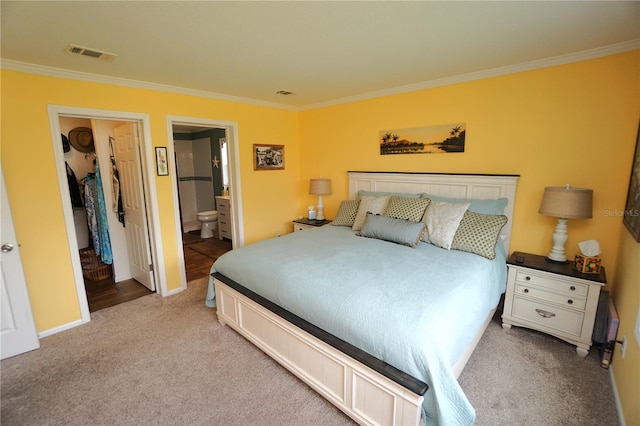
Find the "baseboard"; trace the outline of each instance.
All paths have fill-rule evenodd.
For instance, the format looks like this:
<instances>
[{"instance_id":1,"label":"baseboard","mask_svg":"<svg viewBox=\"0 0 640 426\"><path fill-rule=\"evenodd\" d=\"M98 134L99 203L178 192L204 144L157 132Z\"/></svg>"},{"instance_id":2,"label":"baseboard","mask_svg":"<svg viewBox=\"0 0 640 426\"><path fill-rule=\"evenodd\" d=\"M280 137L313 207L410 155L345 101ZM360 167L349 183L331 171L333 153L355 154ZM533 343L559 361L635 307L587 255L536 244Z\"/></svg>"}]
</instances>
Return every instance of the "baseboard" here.
<instances>
[{"instance_id":1,"label":"baseboard","mask_svg":"<svg viewBox=\"0 0 640 426\"><path fill-rule=\"evenodd\" d=\"M186 288L185 286L184 286L182 286L180 287L170 291L166 294L166 297L174 295L179 293L187 289Z\"/></svg>"},{"instance_id":2,"label":"baseboard","mask_svg":"<svg viewBox=\"0 0 640 426\"><path fill-rule=\"evenodd\" d=\"M56 334L60 332L68 330L72 328L74 328L83 324L82 320L77 320L48 330L38 333L38 338L42 338Z\"/></svg>"},{"instance_id":3,"label":"baseboard","mask_svg":"<svg viewBox=\"0 0 640 426\"><path fill-rule=\"evenodd\" d=\"M626 426L626 422L624 417L624 413L622 407L618 391L614 373L613 372L613 365L610 365L609 368L610 381L611 383L614 396L615 403L619 421L618 424L620 426Z\"/></svg>"}]
</instances>

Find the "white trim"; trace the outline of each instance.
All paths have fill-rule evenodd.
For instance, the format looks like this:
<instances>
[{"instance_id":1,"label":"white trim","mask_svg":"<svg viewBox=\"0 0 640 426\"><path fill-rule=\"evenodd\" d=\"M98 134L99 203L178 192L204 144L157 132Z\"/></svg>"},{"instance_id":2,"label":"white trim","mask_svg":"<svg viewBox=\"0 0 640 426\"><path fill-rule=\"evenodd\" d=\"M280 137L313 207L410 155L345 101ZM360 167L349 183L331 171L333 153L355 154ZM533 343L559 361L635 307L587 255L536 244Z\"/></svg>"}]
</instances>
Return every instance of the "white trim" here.
<instances>
[{"instance_id":1,"label":"white trim","mask_svg":"<svg viewBox=\"0 0 640 426\"><path fill-rule=\"evenodd\" d=\"M159 211L155 178L155 158L151 136L150 119L148 114L62 106L56 105L48 105L49 119L56 166L62 199L69 198L68 187L64 165L64 156L59 140L60 130L59 117L80 117L90 119L135 122L139 124L142 132L141 139L143 167L147 209L147 216L149 223L149 236L153 260L153 275L155 279L156 291L163 297L168 296L166 271L159 265L164 263L164 252L160 232L160 226ZM90 321L90 315L76 238L73 216L73 212L69 203L62 202L76 288L81 314L81 322L85 323ZM65 325L61 328L54 328L52 333L65 330Z\"/></svg>"},{"instance_id":2,"label":"white trim","mask_svg":"<svg viewBox=\"0 0 640 426\"><path fill-rule=\"evenodd\" d=\"M302 111L393 95L482 79L587 60L632 51L640 48L640 38L624 42L592 49L495 68L396 87L305 105L299 107L253 99L161 84L82 72L4 59L0 60L0 68L8 70L47 76L131 87L219 100L243 103L293 111Z\"/></svg>"},{"instance_id":3,"label":"white trim","mask_svg":"<svg viewBox=\"0 0 640 426\"><path fill-rule=\"evenodd\" d=\"M83 81L106 84L110 84L133 88L144 89L177 94L186 95L219 100L242 103L287 110L298 111L298 107L254 99L222 94L201 90L180 87L144 81L135 80L96 74L58 68L28 63L13 60L3 59L0 62L0 68L7 70L58 78L62 78Z\"/></svg>"},{"instance_id":4,"label":"white trim","mask_svg":"<svg viewBox=\"0 0 640 426\"><path fill-rule=\"evenodd\" d=\"M58 333L64 331L74 328L81 325L87 321L77 320L66 324L46 330L38 333L38 337L41 339Z\"/></svg>"},{"instance_id":5,"label":"white trim","mask_svg":"<svg viewBox=\"0 0 640 426\"><path fill-rule=\"evenodd\" d=\"M613 370L613 366L612 363L609 367L609 372L610 380L612 388L617 412L619 421L618 424L620 426L626 426L626 422L625 420L623 408L621 403L620 396L618 391L614 373Z\"/></svg>"},{"instance_id":6,"label":"white trim","mask_svg":"<svg viewBox=\"0 0 640 426\"><path fill-rule=\"evenodd\" d=\"M392 95L405 93L439 87L499 76L572 63L622 53L633 50L640 49L640 38L630 41L588 50L511 65L495 68L428 81L370 92L338 99L306 105L299 108L300 111L308 110Z\"/></svg>"}]
</instances>

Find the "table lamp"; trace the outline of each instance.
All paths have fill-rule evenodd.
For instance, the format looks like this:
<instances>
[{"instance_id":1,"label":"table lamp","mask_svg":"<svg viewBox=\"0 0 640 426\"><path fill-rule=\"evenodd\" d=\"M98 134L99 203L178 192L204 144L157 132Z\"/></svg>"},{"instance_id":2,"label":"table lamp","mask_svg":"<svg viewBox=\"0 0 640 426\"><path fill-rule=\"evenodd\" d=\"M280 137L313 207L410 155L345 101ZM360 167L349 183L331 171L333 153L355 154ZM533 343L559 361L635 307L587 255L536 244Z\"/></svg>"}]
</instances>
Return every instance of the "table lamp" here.
<instances>
[{"instance_id":1,"label":"table lamp","mask_svg":"<svg viewBox=\"0 0 640 426\"><path fill-rule=\"evenodd\" d=\"M331 194L331 181L328 179L322 178L310 179L310 185L309 194L318 196L317 213L316 220L324 220L323 209L323 201L322 196Z\"/></svg>"},{"instance_id":2,"label":"table lamp","mask_svg":"<svg viewBox=\"0 0 640 426\"><path fill-rule=\"evenodd\" d=\"M553 247L547 258L548 260L563 263L567 263L566 255L564 246L568 238L567 229L567 219L587 219L592 217L592 209L593 189L573 188L568 184L564 187L546 187L540 204L539 213L558 218L558 222L553 235Z\"/></svg>"}]
</instances>

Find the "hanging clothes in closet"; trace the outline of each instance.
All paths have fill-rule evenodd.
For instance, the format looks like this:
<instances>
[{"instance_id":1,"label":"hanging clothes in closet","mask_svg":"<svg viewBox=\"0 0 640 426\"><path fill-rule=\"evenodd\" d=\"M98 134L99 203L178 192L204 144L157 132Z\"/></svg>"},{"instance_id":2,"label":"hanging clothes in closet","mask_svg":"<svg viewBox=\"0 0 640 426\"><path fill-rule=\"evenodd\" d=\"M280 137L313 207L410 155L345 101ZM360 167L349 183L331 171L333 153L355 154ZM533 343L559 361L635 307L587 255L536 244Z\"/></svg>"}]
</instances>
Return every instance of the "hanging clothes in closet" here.
<instances>
[{"instance_id":1,"label":"hanging clothes in closet","mask_svg":"<svg viewBox=\"0 0 640 426\"><path fill-rule=\"evenodd\" d=\"M125 218L124 220L125 213L123 208L122 195L120 189L120 180L115 157L114 152L113 145L115 142L114 138L110 136L109 139L110 152L111 166L112 188L112 208L113 212L117 214L119 222L125 227Z\"/></svg>"},{"instance_id":2,"label":"hanging clothes in closet","mask_svg":"<svg viewBox=\"0 0 640 426\"><path fill-rule=\"evenodd\" d=\"M94 160L95 169L95 173L89 173L85 179L84 191L85 199L85 205L87 213L87 220L93 244L94 249L101 259L104 264L113 264L113 259L110 241L105 201L99 165Z\"/></svg>"}]
</instances>

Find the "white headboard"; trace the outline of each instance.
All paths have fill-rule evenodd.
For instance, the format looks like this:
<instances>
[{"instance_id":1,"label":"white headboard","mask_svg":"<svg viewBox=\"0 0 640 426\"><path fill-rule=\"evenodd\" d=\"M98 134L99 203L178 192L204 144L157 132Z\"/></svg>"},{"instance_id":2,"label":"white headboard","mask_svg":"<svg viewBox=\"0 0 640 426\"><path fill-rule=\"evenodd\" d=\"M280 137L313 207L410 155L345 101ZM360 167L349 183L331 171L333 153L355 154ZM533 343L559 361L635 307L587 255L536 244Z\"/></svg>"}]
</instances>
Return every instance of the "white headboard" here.
<instances>
[{"instance_id":1,"label":"white headboard","mask_svg":"<svg viewBox=\"0 0 640 426\"><path fill-rule=\"evenodd\" d=\"M385 192L408 193L418 194L425 193L453 198L482 199L489 199L508 198L508 203L503 213L509 218L507 223L501 231L501 236L505 250L508 256L512 228L514 207L516 192L516 186L519 175L491 175L469 174L445 174L385 172L371 172L349 171L349 198L354 199L359 190Z\"/></svg>"}]
</instances>

